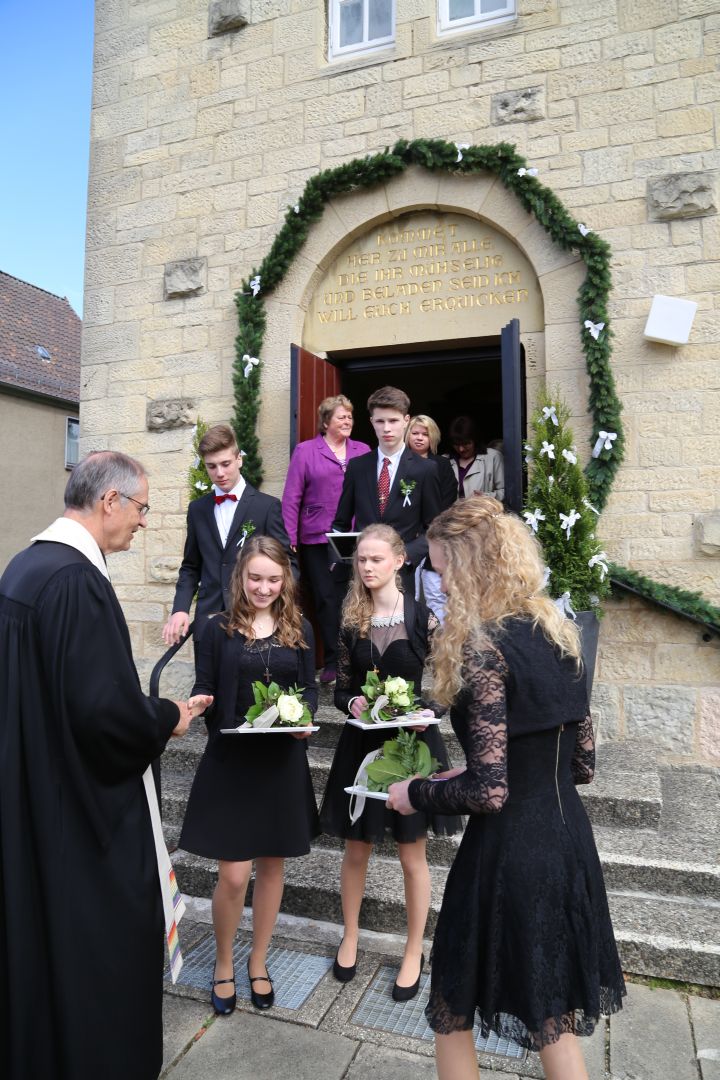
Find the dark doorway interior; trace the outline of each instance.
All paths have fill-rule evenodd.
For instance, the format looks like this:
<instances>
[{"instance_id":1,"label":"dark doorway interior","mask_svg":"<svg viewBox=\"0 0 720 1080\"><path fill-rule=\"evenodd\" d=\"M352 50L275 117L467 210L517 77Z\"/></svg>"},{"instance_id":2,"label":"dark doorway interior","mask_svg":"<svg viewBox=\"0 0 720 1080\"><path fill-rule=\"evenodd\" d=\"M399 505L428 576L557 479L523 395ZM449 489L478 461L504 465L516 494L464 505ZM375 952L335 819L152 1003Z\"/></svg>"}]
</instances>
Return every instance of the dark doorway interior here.
<instances>
[{"instance_id":1,"label":"dark doorway interior","mask_svg":"<svg viewBox=\"0 0 720 1080\"><path fill-rule=\"evenodd\" d=\"M424 413L435 419L444 435L452 419L459 415L470 415L476 422L480 436L488 441L503 438L503 420L500 345L499 341L487 345L462 349L367 356L338 355L329 358L340 367L342 393L350 398L355 408L354 437L375 445L365 405L370 393L384 385L394 385L406 391L411 399L411 414ZM449 450L444 438L440 449Z\"/></svg>"}]
</instances>

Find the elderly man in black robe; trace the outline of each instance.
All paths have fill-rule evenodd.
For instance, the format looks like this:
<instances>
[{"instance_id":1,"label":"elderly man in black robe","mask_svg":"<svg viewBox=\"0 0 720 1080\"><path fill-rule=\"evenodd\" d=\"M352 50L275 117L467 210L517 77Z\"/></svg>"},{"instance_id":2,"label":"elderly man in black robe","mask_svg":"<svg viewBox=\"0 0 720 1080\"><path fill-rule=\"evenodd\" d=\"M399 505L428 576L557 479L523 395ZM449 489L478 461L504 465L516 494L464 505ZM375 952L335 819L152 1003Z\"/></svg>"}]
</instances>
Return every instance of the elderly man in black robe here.
<instances>
[{"instance_id":1,"label":"elderly man in black robe","mask_svg":"<svg viewBox=\"0 0 720 1080\"><path fill-rule=\"evenodd\" d=\"M140 463L120 453L103 452L90 455L73 470L65 494L66 513L12 560L0 580L0 1077L10 1080L155 1080L162 1066L162 978L164 934L173 911L167 879L170 866L162 840L155 792L146 770L172 737L184 734L193 714L186 703L143 695L135 668L127 626L106 571L105 555L128 549L136 530L145 526L149 483Z\"/></svg>"}]
</instances>

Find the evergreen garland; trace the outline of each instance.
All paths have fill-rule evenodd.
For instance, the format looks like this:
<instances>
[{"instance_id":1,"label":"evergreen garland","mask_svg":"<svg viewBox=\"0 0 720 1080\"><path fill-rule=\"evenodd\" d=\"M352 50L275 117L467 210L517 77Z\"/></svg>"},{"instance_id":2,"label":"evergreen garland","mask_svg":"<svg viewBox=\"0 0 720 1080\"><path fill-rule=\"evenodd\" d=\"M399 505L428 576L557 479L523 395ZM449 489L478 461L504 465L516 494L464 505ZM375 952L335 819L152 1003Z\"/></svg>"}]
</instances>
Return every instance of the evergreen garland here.
<instances>
[{"instance_id":1,"label":"evergreen garland","mask_svg":"<svg viewBox=\"0 0 720 1080\"><path fill-rule=\"evenodd\" d=\"M526 444L529 479L524 518L541 543L550 574L546 589L553 598L560 599L566 595L571 609L576 612L597 607L610 590L607 558L595 536L598 514L588 498L588 484L577 459L577 449L567 423L570 413L566 406L543 394L531 419L531 443Z\"/></svg>"},{"instance_id":2,"label":"evergreen garland","mask_svg":"<svg viewBox=\"0 0 720 1080\"><path fill-rule=\"evenodd\" d=\"M610 570L613 581L625 586L644 598L667 607L678 613L708 626L720 635L720 608L705 600L700 593L658 583L635 571L611 563Z\"/></svg>"}]
</instances>

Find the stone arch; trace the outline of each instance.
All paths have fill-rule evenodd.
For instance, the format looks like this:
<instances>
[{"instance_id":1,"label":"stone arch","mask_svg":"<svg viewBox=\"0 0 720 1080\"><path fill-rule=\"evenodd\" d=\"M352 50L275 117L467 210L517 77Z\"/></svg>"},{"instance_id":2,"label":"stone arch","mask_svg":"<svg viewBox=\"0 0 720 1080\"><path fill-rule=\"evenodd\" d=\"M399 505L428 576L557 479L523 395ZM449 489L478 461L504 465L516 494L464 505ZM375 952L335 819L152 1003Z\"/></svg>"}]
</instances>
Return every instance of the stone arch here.
<instances>
[{"instance_id":1,"label":"stone arch","mask_svg":"<svg viewBox=\"0 0 720 1080\"><path fill-rule=\"evenodd\" d=\"M453 212L483 220L511 239L531 263L541 290L545 313L545 331L522 339L536 361L536 375L527 381L530 404L536 387L543 382L557 390L569 405L578 446L586 446L593 426L587 411L589 381L584 360L576 295L587 274L582 258L555 245L543 228L492 173L463 176L413 166L397 177L375 186L328 200L322 219L315 225L279 286L265 297L267 325L263 349L262 401L257 433L262 442L267 490L279 493L287 468L288 442L278 431L278 416L290 417L290 341L301 344L305 317L313 292L338 253L358 236L409 211L426 209Z\"/></svg>"}]
</instances>

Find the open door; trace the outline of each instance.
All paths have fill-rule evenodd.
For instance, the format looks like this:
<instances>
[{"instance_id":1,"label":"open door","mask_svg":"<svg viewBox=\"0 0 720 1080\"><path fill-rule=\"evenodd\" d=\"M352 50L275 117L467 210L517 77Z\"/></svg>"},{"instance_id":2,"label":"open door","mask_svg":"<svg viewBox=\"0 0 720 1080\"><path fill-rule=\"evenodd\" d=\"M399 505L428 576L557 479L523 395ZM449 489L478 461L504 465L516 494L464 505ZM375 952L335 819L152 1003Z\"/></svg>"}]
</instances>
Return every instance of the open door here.
<instances>
[{"instance_id":1,"label":"open door","mask_svg":"<svg viewBox=\"0 0 720 1080\"><path fill-rule=\"evenodd\" d=\"M523 418L523 379L519 320L514 319L501 330L501 357L503 424L503 444L505 479L505 504L511 510L519 514L522 510L523 490L522 450L524 433Z\"/></svg>"},{"instance_id":2,"label":"open door","mask_svg":"<svg viewBox=\"0 0 720 1080\"><path fill-rule=\"evenodd\" d=\"M313 438L317 433L317 410L323 398L340 394L340 371L332 363L292 343L291 348L291 406L290 429L290 453L298 442Z\"/></svg>"}]
</instances>

